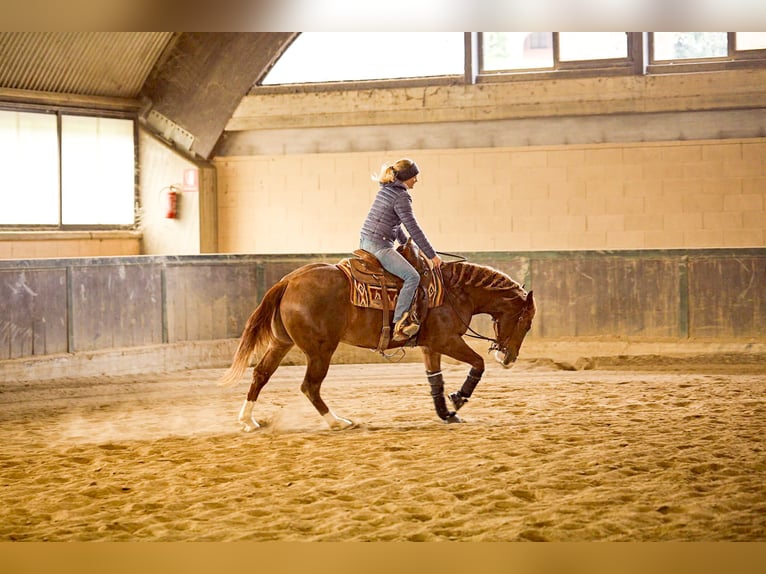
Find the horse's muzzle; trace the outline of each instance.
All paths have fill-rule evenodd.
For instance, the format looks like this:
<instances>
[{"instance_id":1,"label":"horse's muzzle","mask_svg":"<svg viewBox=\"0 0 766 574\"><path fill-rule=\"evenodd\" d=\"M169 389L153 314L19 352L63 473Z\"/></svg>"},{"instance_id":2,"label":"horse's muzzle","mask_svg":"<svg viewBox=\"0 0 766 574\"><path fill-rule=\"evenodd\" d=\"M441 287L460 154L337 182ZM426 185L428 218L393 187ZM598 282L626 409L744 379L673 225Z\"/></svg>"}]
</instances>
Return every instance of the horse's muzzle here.
<instances>
[{"instance_id":1,"label":"horse's muzzle","mask_svg":"<svg viewBox=\"0 0 766 574\"><path fill-rule=\"evenodd\" d=\"M496 350L494 354L495 360L499 363L505 368L509 368L515 361L517 357L516 354L513 354L508 351L504 351Z\"/></svg>"}]
</instances>

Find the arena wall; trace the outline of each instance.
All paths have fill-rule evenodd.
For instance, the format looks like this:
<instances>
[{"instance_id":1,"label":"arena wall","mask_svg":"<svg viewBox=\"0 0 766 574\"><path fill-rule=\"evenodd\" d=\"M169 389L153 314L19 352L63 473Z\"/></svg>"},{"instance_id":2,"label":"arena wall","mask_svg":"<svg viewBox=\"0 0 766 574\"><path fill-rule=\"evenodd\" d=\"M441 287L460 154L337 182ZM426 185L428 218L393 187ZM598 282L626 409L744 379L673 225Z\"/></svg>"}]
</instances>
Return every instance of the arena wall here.
<instances>
[{"instance_id":1,"label":"arena wall","mask_svg":"<svg viewBox=\"0 0 766 574\"><path fill-rule=\"evenodd\" d=\"M285 274L306 263L317 261L336 262L347 254L271 255L148 256L125 258L84 258L0 262L0 379L13 380L20 377L43 378L123 372L225 366L229 361L246 320L267 289ZM766 249L728 249L708 250L665 250L565 252L553 251L463 253L471 261L500 269L535 291L539 311L525 345L579 341L589 343L731 344L740 351L766 349ZM347 362L375 361L381 358L365 349L348 356ZM487 316L479 316L474 324L478 330L492 333Z\"/></svg>"}]
</instances>

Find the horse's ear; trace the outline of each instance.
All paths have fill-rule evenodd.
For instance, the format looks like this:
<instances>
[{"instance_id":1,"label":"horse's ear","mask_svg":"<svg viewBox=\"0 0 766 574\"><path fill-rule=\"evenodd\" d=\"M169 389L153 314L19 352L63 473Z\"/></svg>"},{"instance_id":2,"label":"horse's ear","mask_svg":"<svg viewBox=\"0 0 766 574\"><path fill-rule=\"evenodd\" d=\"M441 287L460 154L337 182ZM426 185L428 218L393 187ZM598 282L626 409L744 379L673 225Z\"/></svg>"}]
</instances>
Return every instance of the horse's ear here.
<instances>
[{"instance_id":1,"label":"horse's ear","mask_svg":"<svg viewBox=\"0 0 766 574\"><path fill-rule=\"evenodd\" d=\"M526 302L527 306L532 306L534 305L533 292L534 291L530 290L527 295L527 297Z\"/></svg>"}]
</instances>

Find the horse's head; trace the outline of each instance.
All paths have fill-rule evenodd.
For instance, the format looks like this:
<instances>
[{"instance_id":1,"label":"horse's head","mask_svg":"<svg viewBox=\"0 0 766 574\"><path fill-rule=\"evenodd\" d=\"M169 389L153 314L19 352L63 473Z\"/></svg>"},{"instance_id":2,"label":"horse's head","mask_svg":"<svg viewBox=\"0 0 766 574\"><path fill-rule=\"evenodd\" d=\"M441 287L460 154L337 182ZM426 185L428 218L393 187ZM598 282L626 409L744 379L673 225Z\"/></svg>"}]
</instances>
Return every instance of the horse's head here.
<instances>
[{"instance_id":1,"label":"horse's head","mask_svg":"<svg viewBox=\"0 0 766 574\"><path fill-rule=\"evenodd\" d=\"M495 317L493 319L497 344L494 347L496 360L506 368L517 359L520 348L527 333L530 329L536 311L536 307L533 296L534 292L530 291L522 301L520 305L510 305ZM518 301L518 297L514 299Z\"/></svg>"},{"instance_id":2,"label":"horse's head","mask_svg":"<svg viewBox=\"0 0 766 574\"><path fill-rule=\"evenodd\" d=\"M496 350L495 357L505 368L517 359L519 350L535 316L536 308L532 291L526 292L522 286L504 273L488 266L478 265L465 262L452 262L442 266L446 270L445 285L452 289L462 291L471 302L473 314L485 313L491 315L494 323L495 336L491 350ZM470 328L464 321L463 327ZM478 338L489 339L480 335Z\"/></svg>"}]
</instances>

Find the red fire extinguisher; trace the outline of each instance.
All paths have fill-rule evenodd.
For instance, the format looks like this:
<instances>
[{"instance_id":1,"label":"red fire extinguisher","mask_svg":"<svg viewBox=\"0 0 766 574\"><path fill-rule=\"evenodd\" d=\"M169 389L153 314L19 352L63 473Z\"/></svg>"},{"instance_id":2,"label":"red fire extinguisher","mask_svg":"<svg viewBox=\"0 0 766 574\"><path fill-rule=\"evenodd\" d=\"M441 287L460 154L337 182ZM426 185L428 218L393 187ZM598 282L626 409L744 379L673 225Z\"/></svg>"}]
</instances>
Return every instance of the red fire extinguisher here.
<instances>
[{"instance_id":1,"label":"red fire extinguisher","mask_svg":"<svg viewBox=\"0 0 766 574\"><path fill-rule=\"evenodd\" d=\"M167 190L164 197L164 217L168 219L176 219L178 215L178 193L175 186L170 186Z\"/></svg>"}]
</instances>

